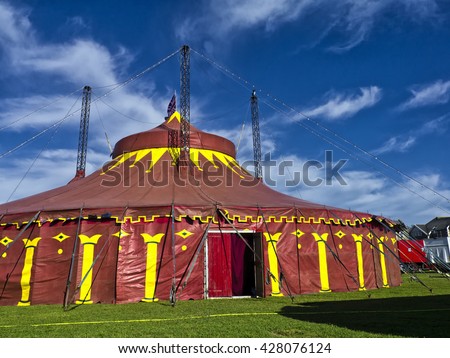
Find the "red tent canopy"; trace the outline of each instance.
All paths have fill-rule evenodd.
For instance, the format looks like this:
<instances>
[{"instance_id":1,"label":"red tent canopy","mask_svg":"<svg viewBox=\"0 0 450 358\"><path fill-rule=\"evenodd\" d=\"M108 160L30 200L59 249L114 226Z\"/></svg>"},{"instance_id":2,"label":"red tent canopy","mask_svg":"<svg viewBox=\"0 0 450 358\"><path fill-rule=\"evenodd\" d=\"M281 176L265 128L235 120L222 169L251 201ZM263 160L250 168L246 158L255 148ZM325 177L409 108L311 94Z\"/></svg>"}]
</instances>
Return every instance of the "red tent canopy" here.
<instances>
[{"instance_id":1,"label":"red tent canopy","mask_svg":"<svg viewBox=\"0 0 450 358\"><path fill-rule=\"evenodd\" d=\"M27 221L31 213L42 212L41 216L50 219L61 216L63 211L82 210L98 216L107 213L116 216L123 212L124 208L128 210L137 209L141 212L145 208L149 209L170 206L188 208L196 216L200 216L216 207L247 215L248 210L254 212L259 209L274 208L284 209L297 208L303 215L314 216L321 215L330 208L344 219L358 220L349 212L303 200L283 194L272 189L240 167L235 158L235 147L232 142L222 137L204 132L190 125L190 169L181 170L174 164L180 154L180 150L176 145L177 138L180 128L180 117L177 111L172 116L154 129L125 137L116 144L112 154L114 160L85 178L78 178L61 187L9 203L0 205L0 214L13 217L15 222L22 220ZM170 142L171 135L175 137L175 147L171 148ZM370 215L359 213L357 217L368 219ZM10 221L5 217L2 222Z\"/></svg>"}]
</instances>

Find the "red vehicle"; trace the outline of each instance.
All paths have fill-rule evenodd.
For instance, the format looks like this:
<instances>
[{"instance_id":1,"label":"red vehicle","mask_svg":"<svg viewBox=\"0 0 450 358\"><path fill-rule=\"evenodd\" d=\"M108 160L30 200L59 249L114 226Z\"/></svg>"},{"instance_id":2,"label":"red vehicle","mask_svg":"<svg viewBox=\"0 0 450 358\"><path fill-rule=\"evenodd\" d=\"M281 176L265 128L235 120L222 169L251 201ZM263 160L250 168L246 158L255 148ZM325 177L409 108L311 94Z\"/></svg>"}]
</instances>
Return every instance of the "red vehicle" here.
<instances>
[{"instance_id":1,"label":"red vehicle","mask_svg":"<svg viewBox=\"0 0 450 358\"><path fill-rule=\"evenodd\" d=\"M408 265L411 269L416 268L424 268L428 267L428 260L425 254L424 245L424 240L399 240L398 243L399 257L401 261L404 265Z\"/></svg>"}]
</instances>

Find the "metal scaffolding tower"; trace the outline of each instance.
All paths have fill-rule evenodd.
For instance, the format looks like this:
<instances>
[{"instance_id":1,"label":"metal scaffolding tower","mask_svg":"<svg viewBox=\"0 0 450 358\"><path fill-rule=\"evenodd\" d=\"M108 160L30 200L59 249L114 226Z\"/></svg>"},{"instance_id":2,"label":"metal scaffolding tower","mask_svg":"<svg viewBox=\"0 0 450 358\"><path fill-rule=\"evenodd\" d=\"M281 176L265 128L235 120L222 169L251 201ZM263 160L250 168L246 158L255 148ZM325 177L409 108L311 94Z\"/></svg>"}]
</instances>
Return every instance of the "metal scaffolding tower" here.
<instances>
[{"instance_id":1,"label":"metal scaffolding tower","mask_svg":"<svg viewBox=\"0 0 450 358\"><path fill-rule=\"evenodd\" d=\"M189 165L190 137L190 50L189 46L185 45L181 48L180 86L180 113L181 117L180 130L180 155L179 164L180 166Z\"/></svg>"},{"instance_id":2,"label":"metal scaffolding tower","mask_svg":"<svg viewBox=\"0 0 450 358\"><path fill-rule=\"evenodd\" d=\"M85 176L86 163L87 149L88 137L89 119L90 113L91 91L91 86L85 86L83 90L83 94L82 103L80 124L79 139L77 161L76 173L75 178L84 178Z\"/></svg>"},{"instance_id":3,"label":"metal scaffolding tower","mask_svg":"<svg viewBox=\"0 0 450 358\"><path fill-rule=\"evenodd\" d=\"M254 89L251 96L251 107L252 123L253 145L254 156L255 178L262 178L261 154L260 130L259 125L259 121L258 98Z\"/></svg>"}]
</instances>

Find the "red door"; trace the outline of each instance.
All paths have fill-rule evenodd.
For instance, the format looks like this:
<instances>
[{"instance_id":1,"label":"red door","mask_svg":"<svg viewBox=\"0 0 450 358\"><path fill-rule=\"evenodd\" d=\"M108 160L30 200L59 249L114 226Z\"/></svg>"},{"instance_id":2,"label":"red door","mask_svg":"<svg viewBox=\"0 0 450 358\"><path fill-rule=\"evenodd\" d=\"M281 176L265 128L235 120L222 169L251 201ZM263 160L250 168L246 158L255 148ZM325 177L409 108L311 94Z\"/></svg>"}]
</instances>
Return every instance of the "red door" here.
<instances>
[{"instance_id":1,"label":"red door","mask_svg":"<svg viewBox=\"0 0 450 358\"><path fill-rule=\"evenodd\" d=\"M231 234L227 233L208 233L208 297L232 297L232 292L231 247Z\"/></svg>"}]
</instances>

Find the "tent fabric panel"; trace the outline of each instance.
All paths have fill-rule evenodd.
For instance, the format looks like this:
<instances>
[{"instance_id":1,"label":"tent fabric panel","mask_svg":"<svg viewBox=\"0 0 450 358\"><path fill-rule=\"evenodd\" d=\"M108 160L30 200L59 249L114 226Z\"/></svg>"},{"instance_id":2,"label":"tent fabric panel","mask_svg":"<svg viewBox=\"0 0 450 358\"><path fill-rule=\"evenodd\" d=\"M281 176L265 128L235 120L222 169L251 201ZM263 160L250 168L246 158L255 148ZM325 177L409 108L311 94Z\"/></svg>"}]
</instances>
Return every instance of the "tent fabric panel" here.
<instances>
[{"instance_id":1,"label":"tent fabric panel","mask_svg":"<svg viewBox=\"0 0 450 358\"><path fill-rule=\"evenodd\" d=\"M10 226L5 228L0 228L0 301L0 305L16 305L21 301L22 293L21 278L25 260L25 256L24 239L36 233L35 228L33 226L19 236L20 230L13 226Z\"/></svg>"},{"instance_id":2,"label":"tent fabric panel","mask_svg":"<svg viewBox=\"0 0 450 358\"><path fill-rule=\"evenodd\" d=\"M232 297L232 272L231 233L208 233L208 297Z\"/></svg>"},{"instance_id":3,"label":"tent fabric panel","mask_svg":"<svg viewBox=\"0 0 450 358\"><path fill-rule=\"evenodd\" d=\"M333 229L327 225L321 224L296 224L298 257L299 265L299 294L310 293L338 291L345 291L349 290L349 283L354 273L352 269L354 265L354 257L348 253L352 246L347 243L336 242L333 233Z\"/></svg>"},{"instance_id":4,"label":"tent fabric panel","mask_svg":"<svg viewBox=\"0 0 450 358\"><path fill-rule=\"evenodd\" d=\"M79 236L80 240L80 244L78 247L78 268L76 280L79 289L75 296L75 303L115 303L115 297L116 267L118 247L118 237L114 235L117 234L120 228L113 220L97 221L83 220L81 224L81 228Z\"/></svg>"},{"instance_id":5,"label":"tent fabric panel","mask_svg":"<svg viewBox=\"0 0 450 358\"><path fill-rule=\"evenodd\" d=\"M155 299L169 299L172 287L174 274L174 266L172 240L172 227L171 218L158 218L150 223L122 223L123 236L120 241L117 269L117 299L118 303L145 301L150 302ZM206 226L194 221L189 222L184 220L174 223L175 253L175 286L179 286L177 292L177 299L198 299L203 297L203 254L201 250L194 263L195 253L204 233ZM188 278L188 270L192 271ZM190 270L191 264L194 268Z\"/></svg>"},{"instance_id":6,"label":"tent fabric panel","mask_svg":"<svg viewBox=\"0 0 450 358\"><path fill-rule=\"evenodd\" d=\"M370 233L366 236L372 241L372 254L375 267L376 288L388 287L393 286L397 286L401 284L401 272L399 266L399 260L397 244L395 234L386 228L381 226L380 224L375 223L366 225Z\"/></svg>"},{"instance_id":7,"label":"tent fabric panel","mask_svg":"<svg viewBox=\"0 0 450 358\"><path fill-rule=\"evenodd\" d=\"M172 238L172 224L170 218L159 218L151 223L126 223L121 226L125 236L121 240L118 263L117 287L118 302L127 302L150 301L154 299L168 299L172 288L174 269ZM185 298L202 298L203 266L203 258L201 251L194 264L195 252L203 234L204 227L195 222L189 223L184 220L174 223L176 286L180 286L177 293ZM194 265L191 274L187 277L190 265Z\"/></svg>"},{"instance_id":8,"label":"tent fabric panel","mask_svg":"<svg viewBox=\"0 0 450 358\"><path fill-rule=\"evenodd\" d=\"M311 225L307 224L289 223L266 223L266 229L263 235L264 258L266 271L265 292L267 296L276 294L278 290L273 287L279 281L281 292L284 295L317 292L320 290L320 272L318 262L318 254L317 245L311 232ZM275 276L275 282L270 279L271 274ZM268 253L271 249L276 255ZM272 261L268 256L273 255Z\"/></svg>"},{"instance_id":9,"label":"tent fabric panel","mask_svg":"<svg viewBox=\"0 0 450 358\"><path fill-rule=\"evenodd\" d=\"M375 288L382 288L383 286L382 270L381 265L381 254L379 251L379 246L377 240L377 238L372 238L371 240L373 245L372 248L372 259L374 263L375 285L374 289Z\"/></svg>"},{"instance_id":10,"label":"tent fabric panel","mask_svg":"<svg viewBox=\"0 0 450 358\"><path fill-rule=\"evenodd\" d=\"M291 294L299 294L300 290L298 277L299 275L298 248L295 223L265 223L266 230L263 234L263 245L266 255L266 270L270 271L269 276L274 274L279 282L281 292L286 295ZM271 284L266 284L266 294L269 295L273 294L272 281L266 279L266 283L271 281ZM270 260L269 255L270 251L277 253L274 259ZM278 264L274 267L275 262Z\"/></svg>"},{"instance_id":11,"label":"tent fabric panel","mask_svg":"<svg viewBox=\"0 0 450 358\"><path fill-rule=\"evenodd\" d=\"M355 252L354 254L358 261L358 256L356 240L361 241L362 259L362 272L360 272L358 267L358 281L360 281L360 275L362 275L362 279L363 283L359 284L361 289L373 289L377 288L377 275L376 273L379 269L375 266L379 265L379 261L374 261L374 253L377 249L373 247L376 243L376 240L371 233L367 225L360 225L352 229L352 235L354 239L355 245Z\"/></svg>"},{"instance_id":12,"label":"tent fabric panel","mask_svg":"<svg viewBox=\"0 0 450 358\"><path fill-rule=\"evenodd\" d=\"M299 230L303 233L298 239L299 261L300 293L311 293L320 292L321 288L320 279L319 255L318 246L312 234L312 229L310 224L299 224L296 229Z\"/></svg>"},{"instance_id":13,"label":"tent fabric panel","mask_svg":"<svg viewBox=\"0 0 450 358\"><path fill-rule=\"evenodd\" d=\"M201 244L203 234L202 230L205 230L206 225L203 225L202 228L196 237L188 238L189 242L187 245L192 247L182 253L188 258L192 260L190 265L193 265L192 271L190 266L185 268L183 272L183 277L177 292L177 299L184 300L196 299L201 299L205 298L204 293L204 274L205 270L204 265L204 241L194 262L197 245ZM188 270L191 270L190 276L187 278Z\"/></svg>"},{"instance_id":14,"label":"tent fabric panel","mask_svg":"<svg viewBox=\"0 0 450 358\"><path fill-rule=\"evenodd\" d=\"M362 250L363 248L363 262L365 289L373 289L377 288L377 273L376 262L374 258L375 253L375 249L372 244L374 240L368 237L363 232Z\"/></svg>"},{"instance_id":15,"label":"tent fabric panel","mask_svg":"<svg viewBox=\"0 0 450 358\"><path fill-rule=\"evenodd\" d=\"M167 240L166 236L167 224L161 219L154 223L133 223L127 222L121 225L121 234L119 242L119 247L117 269L116 289L117 295L117 303L138 302L146 297L146 279L147 253L148 245L152 245L156 246L156 257L161 258L162 249ZM155 279L158 271L158 261L151 264L154 266L148 269L154 269ZM149 287L150 292L154 291Z\"/></svg>"},{"instance_id":16,"label":"tent fabric panel","mask_svg":"<svg viewBox=\"0 0 450 358\"><path fill-rule=\"evenodd\" d=\"M383 287L380 253L371 244L370 238L375 235L386 234L378 227L369 228L364 225L338 225L283 223L266 223L270 236L277 236L276 248L278 264L276 268L278 276L282 275L282 286L283 294L295 294L334 291L345 291ZM385 270L387 275L394 285L399 285L401 278L400 271L390 250L396 251L391 237L385 244L393 247L385 250L386 261ZM271 288L266 285L266 294L272 294ZM360 250L358 253L356 241L360 242ZM267 241L265 245L265 252L270 248ZM266 253L266 265L270 271Z\"/></svg>"},{"instance_id":17,"label":"tent fabric panel","mask_svg":"<svg viewBox=\"0 0 450 358\"><path fill-rule=\"evenodd\" d=\"M328 242L328 258L331 263L329 267L330 277L330 289L333 291L347 291L358 290L359 286L358 273L358 258L356 254L355 242L352 234L355 233L355 229L341 226L332 225L328 227L330 233Z\"/></svg>"},{"instance_id":18,"label":"tent fabric panel","mask_svg":"<svg viewBox=\"0 0 450 358\"><path fill-rule=\"evenodd\" d=\"M184 220L174 222L173 236L175 240L175 244L172 248L172 225L169 218L169 227L163 254L163 262L161 263L156 292L157 297L161 299L169 299L173 283L177 289L177 299L201 299L203 296L203 276L202 263L198 260L187 281L187 276L190 265L193 261L197 247L200 243L207 225L205 225L196 220ZM174 274L174 263L173 259L174 255L173 248L175 251L175 280L173 280Z\"/></svg>"},{"instance_id":19,"label":"tent fabric panel","mask_svg":"<svg viewBox=\"0 0 450 358\"><path fill-rule=\"evenodd\" d=\"M386 235L387 239L388 239L386 245L389 248L387 256L387 265L389 285L392 286L398 286L402 283L401 272L399 266L400 263L398 247L398 243L396 239L395 233L388 231Z\"/></svg>"},{"instance_id":20,"label":"tent fabric panel","mask_svg":"<svg viewBox=\"0 0 450 358\"><path fill-rule=\"evenodd\" d=\"M34 266L35 268L31 300L31 304L63 304L68 281L74 245L76 238L78 222L74 221L66 223L58 222L53 225L46 223L39 230L39 236L42 238L37 247ZM69 293L74 291L76 282L72 282L71 289ZM76 273L77 267L74 267L75 273L72 278L76 277Z\"/></svg>"},{"instance_id":21,"label":"tent fabric panel","mask_svg":"<svg viewBox=\"0 0 450 358\"><path fill-rule=\"evenodd\" d=\"M380 228L371 225L367 225L368 230L369 232L364 235L364 242L368 244L365 246L367 254L367 260L365 259L365 262L372 262L373 274L373 279L369 276L367 284L367 289L374 289L382 287L382 272L381 268L380 255L378 243L378 238L381 234ZM365 258L366 256L362 256Z\"/></svg>"}]
</instances>

